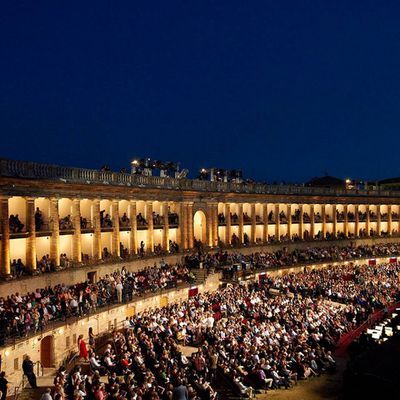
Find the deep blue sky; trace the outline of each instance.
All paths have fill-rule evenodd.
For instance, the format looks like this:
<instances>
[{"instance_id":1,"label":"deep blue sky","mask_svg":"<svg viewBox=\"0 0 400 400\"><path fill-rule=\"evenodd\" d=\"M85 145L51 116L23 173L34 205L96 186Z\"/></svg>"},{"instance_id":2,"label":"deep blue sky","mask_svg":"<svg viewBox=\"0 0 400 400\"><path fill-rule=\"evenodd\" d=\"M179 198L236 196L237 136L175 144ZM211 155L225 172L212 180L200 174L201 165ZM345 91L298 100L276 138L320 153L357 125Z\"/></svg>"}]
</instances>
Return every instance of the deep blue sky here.
<instances>
[{"instance_id":1,"label":"deep blue sky","mask_svg":"<svg viewBox=\"0 0 400 400\"><path fill-rule=\"evenodd\" d=\"M400 1L266 1L162 1L158 2L118 1L83 1L75 2L6 0L0 3L0 101L1 157L95 168L108 163L114 170L128 165L133 156L179 161L194 175L201 166L217 166L243 169L246 177L272 181L302 181L326 172L340 177L381 178L400 175L398 158L400 147Z\"/></svg>"}]
</instances>

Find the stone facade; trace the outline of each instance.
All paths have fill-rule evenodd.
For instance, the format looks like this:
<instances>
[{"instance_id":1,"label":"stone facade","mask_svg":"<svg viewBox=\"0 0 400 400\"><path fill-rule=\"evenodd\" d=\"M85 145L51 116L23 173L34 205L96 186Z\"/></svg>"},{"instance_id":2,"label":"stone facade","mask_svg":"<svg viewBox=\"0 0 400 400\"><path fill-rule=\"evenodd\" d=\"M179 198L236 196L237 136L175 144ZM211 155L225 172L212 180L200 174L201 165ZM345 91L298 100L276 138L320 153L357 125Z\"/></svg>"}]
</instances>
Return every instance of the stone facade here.
<instances>
[{"instance_id":1,"label":"stone facade","mask_svg":"<svg viewBox=\"0 0 400 400\"><path fill-rule=\"evenodd\" d=\"M106 254L116 257L120 256L121 250L132 256L139 253L141 245L145 253L153 254L156 248L168 252L171 243L178 244L180 251L192 249L196 240L211 248L219 245L230 247L235 237L236 244L257 245L294 240L311 239L372 237L396 237L400 231L400 192L365 191L250 184L240 184L142 176L44 165L5 160L0 160L0 273L4 276L10 274L10 262L20 259L27 269L33 272L42 258L48 255L54 266L60 265L60 255L64 253L70 262L77 264L102 260ZM10 215L16 215L24 226L20 233L10 229L9 219ZM40 229L36 229L35 214L38 209L42 213L44 222ZM108 213L112 226L102 226L102 218ZM68 229L62 228L60 221L67 218L71 225ZM121 215L127 215L129 224L121 224ZM174 226L169 223L170 214L177 217ZM139 225L137 219L140 214L146 222ZM153 221L162 221L157 227Z\"/></svg>"}]
</instances>

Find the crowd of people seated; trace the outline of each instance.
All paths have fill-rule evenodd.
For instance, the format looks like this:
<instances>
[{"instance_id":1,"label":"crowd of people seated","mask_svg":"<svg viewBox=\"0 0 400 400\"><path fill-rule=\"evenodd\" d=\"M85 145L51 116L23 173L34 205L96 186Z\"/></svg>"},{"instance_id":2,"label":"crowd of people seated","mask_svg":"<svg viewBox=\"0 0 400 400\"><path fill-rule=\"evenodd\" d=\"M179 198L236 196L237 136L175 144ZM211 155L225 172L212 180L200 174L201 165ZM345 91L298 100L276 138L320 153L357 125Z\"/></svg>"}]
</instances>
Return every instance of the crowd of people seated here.
<instances>
[{"instance_id":1,"label":"crowd of people seated","mask_svg":"<svg viewBox=\"0 0 400 400\"><path fill-rule=\"evenodd\" d=\"M251 218L246 211L245 213L244 211L243 216L243 222L245 223L249 223L251 222Z\"/></svg>"},{"instance_id":2,"label":"crowd of people seated","mask_svg":"<svg viewBox=\"0 0 400 400\"><path fill-rule=\"evenodd\" d=\"M161 215L153 211L152 215L153 221L153 225L156 226L163 226L164 224L164 216ZM168 212L168 221L169 225L179 225L179 217L177 213ZM137 221L137 225L143 227L148 225L147 221L144 216L140 213L136 216ZM125 212L122 217L120 219L120 226L123 227L129 227L130 225L130 220L126 214Z\"/></svg>"},{"instance_id":3,"label":"crowd of people seated","mask_svg":"<svg viewBox=\"0 0 400 400\"><path fill-rule=\"evenodd\" d=\"M177 242L170 239L169 242L169 249L170 253L178 253L179 251L179 246Z\"/></svg>"},{"instance_id":4,"label":"crowd of people seated","mask_svg":"<svg viewBox=\"0 0 400 400\"><path fill-rule=\"evenodd\" d=\"M9 218L10 233L19 233L23 231L25 225L20 220L18 214L11 214ZM42 231L44 224L44 220L42 211L37 207L34 215L36 231ZM100 216L101 227L106 228L112 227L112 221L111 216L102 209ZM63 230L73 229L72 217L68 215L60 219L60 229ZM168 211L168 217L169 225L179 225L179 217L177 213ZM125 212L119 220L121 227L130 227L130 219ZM163 216L153 212L153 224L159 226L163 225ZM147 219L140 213L136 216L138 226L148 226ZM90 227L90 222L85 218L81 216L80 221L81 229L86 229ZM292 215L292 222L296 223L300 221L300 209L296 209ZM337 221L342 223L345 219L345 212L336 210ZM287 223L288 221L285 211L280 211L279 218L281 223ZM237 213L230 213L232 224L239 224L239 218ZM218 214L218 224L226 224L226 218L223 212ZM268 213L268 223L275 223L275 216L273 210ZM323 219L319 211L314 214L314 222L321 223ZM303 223L311 223L310 215L305 211L303 214ZM359 221L366 221L367 217L367 212L363 212L359 211ZM371 221L377 221L377 214L369 209L369 216ZM243 216L244 223L247 224L251 222L251 217L244 211ZM347 214L348 221L355 222L355 214L350 211ZM399 214L392 210L391 217L393 221L399 221ZM381 221L388 221L388 213L380 213ZM325 214L325 222L332 222L332 218L329 214ZM262 223L263 221L260 215L255 216L257 223Z\"/></svg>"},{"instance_id":5,"label":"crowd of people seated","mask_svg":"<svg viewBox=\"0 0 400 400\"><path fill-rule=\"evenodd\" d=\"M123 331L113 331L111 340L103 352L97 352L95 345L91 348L88 356L93 375L81 378L79 365L65 381L66 392L78 399L86 398L137 399L214 399L216 395L216 383L228 383L241 396L250 398L259 389L266 390L291 387L299 381L337 369L332 353L340 336L353 329L368 318L371 312L399 299L399 290L397 286L400 265L396 263L376 266L331 266L322 270L304 271L276 277L267 277L262 281L245 285L230 285L216 292L200 294L181 303L170 304L166 307L143 311L125 320ZM179 344L196 347L197 351L190 357L184 355L179 348ZM107 382L102 384L101 375L107 375ZM340 301L344 307L326 300ZM102 397L96 397L101 392Z\"/></svg>"},{"instance_id":6,"label":"crowd of people seated","mask_svg":"<svg viewBox=\"0 0 400 400\"><path fill-rule=\"evenodd\" d=\"M120 227L125 228L130 226L130 219L127 215L126 213L123 213L122 217L120 217L119 224L120 222Z\"/></svg>"},{"instance_id":7,"label":"crowd of people seated","mask_svg":"<svg viewBox=\"0 0 400 400\"><path fill-rule=\"evenodd\" d=\"M67 253L61 253L60 256L60 267L63 268L69 268L71 265L71 263L69 259L66 254Z\"/></svg>"},{"instance_id":8,"label":"crowd of people seated","mask_svg":"<svg viewBox=\"0 0 400 400\"><path fill-rule=\"evenodd\" d=\"M12 213L9 218L9 225L10 233L19 233L23 231L24 225L20 220L18 214L13 215Z\"/></svg>"},{"instance_id":9,"label":"crowd of people seated","mask_svg":"<svg viewBox=\"0 0 400 400\"><path fill-rule=\"evenodd\" d=\"M135 297L149 292L176 287L180 283L194 283L195 277L188 267L181 264L169 265L162 261L159 266L147 267L136 272L129 272L125 267L101 278L95 283L88 281L69 286L64 284L38 289L34 292L21 295L17 293L0 299L0 346L7 337L24 337L30 333L42 330L49 321L62 320L71 316L82 316L109 304L131 301Z\"/></svg>"},{"instance_id":10,"label":"crowd of people seated","mask_svg":"<svg viewBox=\"0 0 400 400\"><path fill-rule=\"evenodd\" d=\"M103 211L100 211L100 226L103 228L111 228L113 225L111 217L108 213L105 212L105 210L101 210Z\"/></svg>"},{"instance_id":11,"label":"crowd of people seated","mask_svg":"<svg viewBox=\"0 0 400 400\"><path fill-rule=\"evenodd\" d=\"M37 261L37 269L42 273L51 272L56 267L50 258L49 254L45 254L47 255L43 255L43 257L38 260Z\"/></svg>"},{"instance_id":12,"label":"crowd of people seated","mask_svg":"<svg viewBox=\"0 0 400 400\"><path fill-rule=\"evenodd\" d=\"M59 229L62 230L72 230L73 228L73 223L70 215L68 215L60 219L59 224Z\"/></svg>"},{"instance_id":13,"label":"crowd of people seated","mask_svg":"<svg viewBox=\"0 0 400 400\"><path fill-rule=\"evenodd\" d=\"M240 253L233 253L221 250L217 252L199 253L195 253L185 256L185 265L189 265L194 268L202 263L205 268L219 269L227 265L243 264L244 270L248 264L252 270L288 267L298 264L317 263L321 262L326 263L348 261L364 258L395 257L400 255L400 244L396 243L385 243L387 244L365 245L354 246L352 245L345 246L309 247L302 249L295 249L290 251L286 248L280 249L273 252L257 252L247 255Z\"/></svg>"},{"instance_id":14,"label":"crowd of people seated","mask_svg":"<svg viewBox=\"0 0 400 400\"><path fill-rule=\"evenodd\" d=\"M137 221L137 226L139 226L143 227L148 225L147 221L141 213L138 213L136 217Z\"/></svg>"},{"instance_id":15,"label":"crowd of people seated","mask_svg":"<svg viewBox=\"0 0 400 400\"><path fill-rule=\"evenodd\" d=\"M371 312L399 299L398 281L400 272L400 264L394 263L375 266L363 265L330 266L324 269L291 273L244 287L233 285L215 293L201 294L183 303L141 313L126 321L124 334L115 332L112 345L98 359L94 348L90 356L99 364L98 372L73 389L73 396L80 391L78 399L89 398L100 391L114 399L119 394L128 399L140 397L158 399L182 391L187 392L189 398L213 398L215 391L213 385L218 374L231 382L242 395L249 395L257 388L267 389L290 386L300 380L336 368L331 354L338 337L366 319ZM284 249L269 253L261 252L248 255L219 251L215 253L195 253L186 255L182 265L168 265L164 262L137 272L129 272L124 268L102 278L96 283L88 281L71 286L61 285L40 289L22 296L18 293L0 299L0 345L9 336L23 337L31 332L39 332L50 321L73 316L83 316L105 305L130 301L136 295L176 286L180 282L192 282L194 278L189 269L203 264L207 269L239 263L245 268L260 269L320 261L328 263L367 257L396 256L400 254L400 244L388 244L298 249L291 251ZM191 358L184 357L178 350L177 343L199 347L198 352ZM101 384L97 373L108 374L108 384ZM324 300L344 303L345 307L339 307ZM281 296L272 295L270 289L279 290Z\"/></svg>"},{"instance_id":16,"label":"crowd of people seated","mask_svg":"<svg viewBox=\"0 0 400 400\"><path fill-rule=\"evenodd\" d=\"M162 226L164 223L164 217L161 215L157 213L153 212L152 215L153 221L153 225L156 226Z\"/></svg>"},{"instance_id":17,"label":"crowd of people seated","mask_svg":"<svg viewBox=\"0 0 400 400\"><path fill-rule=\"evenodd\" d=\"M355 247L351 246L340 247L336 246L320 248L311 247L303 250L297 249L290 252L284 249L269 253L261 252L248 255L220 251L216 253L204 253L198 252L185 256L181 265L170 266L162 262L160 267L155 266L131 274L124 267L121 272L116 272L101 279L95 284L86 282L69 287L64 285L59 285L54 288L45 288L23 297L24 301L37 299L34 304L25 309L21 302L13 300L17 295L4 299L0 299L0 304L8 303L7 312L2 314L8 321L6 326L17 325L20 336L32 329L32 320L26 314L35 310L44 317L46 314L46 320L57 318L56 314L61 315L76 314L67 307L75 308L75 303L81 304L79 314L84 309L96 308L113 301L120 300L122 295L125 300L131 300L134 295L175 285L179 280L191 282L194 276L190 273L190 268L198 268L201 262L205 268L212 269L243 262L244 268L261 269L289 266L300 263L345 261L365 257L372 257L395 256L400 254L400 244L380 244L380 245L368 246L364 245ZM39 262L40 268L52 268L50 259L47 254ZM25 269L20 259L11 263L16 274ZM119 292L121 286L116 287L120 280L126 293ZM68 259L64 253L62 257L63 262L68 263ZM62 303L63 297L66 301ZM43 326L43 321L39 326Z\"/></svg>"},{"instance_id":18,"label":"crowd of people seated","mask_svg":"<svg viewBox=\"0 0 400 400\"><path fill-rule=\"evenodd\" d=\"M231 224L239 224L239 215L238 217L237 213L230 213L231 220Z\"/></svg>"}]
</instances>

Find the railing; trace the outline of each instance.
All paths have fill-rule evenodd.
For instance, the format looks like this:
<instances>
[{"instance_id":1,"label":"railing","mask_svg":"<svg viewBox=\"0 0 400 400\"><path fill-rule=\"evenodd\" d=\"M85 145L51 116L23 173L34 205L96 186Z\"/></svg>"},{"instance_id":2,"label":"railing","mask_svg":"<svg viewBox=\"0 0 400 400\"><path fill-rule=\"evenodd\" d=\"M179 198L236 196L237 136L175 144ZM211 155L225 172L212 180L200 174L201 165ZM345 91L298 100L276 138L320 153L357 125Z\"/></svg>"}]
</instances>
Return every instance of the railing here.
<instances>
[{"instance_id":1,"label":"railing","mask_svg":"<svg viewBox=\"0 0 400 400\"><path fill-rule=\"evenodd\" d=\"M13 400L18 400L19 396L24 388L26 383L26 378L24 374L23 374L22 378L19 384L14 387L14 393Z\"/></svg>"},{"instance_id":2,"label":"railing","mask_svg":"<svg viewBox=\"0 0 400 400\"><path fill-rule=\"evenodd\" d=\"M36 366L36 375L37 377L42 376L44 376L44 368L41 362L42 361L37 361L33 363L35 369Z\"/></svg>"},{"instance_id":3,"label":"railing","mask_svg":"<svg viewBox=\"0 0 400 400\"><path fill-rule=\"evenodd\" d=\"M379 189L373 190L342 189L330 188L307 187L300 185L270 185L259 183L214 182L197 180L183 179L177 179L169 177L148 176L78 168L66 167L56 165L44 164L4 159L0 159L0 176L47 180L54 180L75 183L112 185L157 188L173 190L190 190L210 192L229 192L256 194L301 195L330 195L335 196L339 195L352 196L399 196L400 192L387 191Z\"/></svg>"}]
</instances>

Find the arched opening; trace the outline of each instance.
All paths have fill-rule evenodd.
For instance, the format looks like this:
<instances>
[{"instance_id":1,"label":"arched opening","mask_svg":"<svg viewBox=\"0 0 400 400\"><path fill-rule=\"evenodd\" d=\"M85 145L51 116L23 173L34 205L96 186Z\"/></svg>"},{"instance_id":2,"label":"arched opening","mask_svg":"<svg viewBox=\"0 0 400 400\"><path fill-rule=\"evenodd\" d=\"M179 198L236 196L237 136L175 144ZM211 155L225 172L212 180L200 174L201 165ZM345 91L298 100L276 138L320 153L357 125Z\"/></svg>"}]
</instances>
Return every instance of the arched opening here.
<instances>
[{"instance_id":1,"label":"arched opening","mask_svg":"<svg viewBox=\"0 0 400 400\"><path fill-rule=\"evenodd\" d=\"M50 368L54 366L54 336L50 335L51 336L46 336L41 340L40 347L40 359L41 363L44 368Z\"/></svg>"},{"instance_id":2,"label":"arched opening","mask_svg":"<svg viewBox=\"0 0 400 400\"><path fill-rule=\"evenodd\" d=\"M194 236L195 240L200 241L204 244L208 244L206 242L206 217L204 212L200 210L194 214L194 220L193 224L194 228Z\"/></svg>"}]
</instances>

